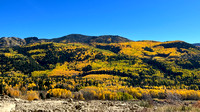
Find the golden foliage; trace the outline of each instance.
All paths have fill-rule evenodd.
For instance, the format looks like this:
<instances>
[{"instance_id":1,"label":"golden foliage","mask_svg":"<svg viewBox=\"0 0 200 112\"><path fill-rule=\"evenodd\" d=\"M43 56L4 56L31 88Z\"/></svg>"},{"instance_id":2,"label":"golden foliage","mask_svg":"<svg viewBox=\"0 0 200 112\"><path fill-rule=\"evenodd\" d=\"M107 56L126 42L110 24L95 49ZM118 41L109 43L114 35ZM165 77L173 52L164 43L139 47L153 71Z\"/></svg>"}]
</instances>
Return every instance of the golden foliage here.
<instances>
[{"instance_id":1,"label":"golden foliage","mask_svg":"<svg viewBox=\"0 0 200 112\"><path fill-rule=\"evenodd\" d=\"M28 89L32 89L37 86L36 85L35 83L29 83L28 88Z\"/></svg>"},{"instance_id":2,"label":"golden foliage","mask_svg":"<svg viewBox=\"0 0 200 112\"><path fill-rule=\"evenodd\" d=\"M123 86L119 87L113 87L109 86L111 87L87 87L81 90L80 92L82 92L84 96L85 99L95 99L106 100L104 99L111 100L122 100L123 94L127 94L132 96L133 98L137 99L141 99L146 95L148 95L152 97L152 98L156 98L163 99L167 98L167 95L170 94L176 96L176 95L180 96L181 99L186 100L199 100L200 98L200 91L198 90L188 90L184 89L176 90L171 90L159 88L160 89L143 89L138 87L134 88L135 87L130 87L128 88Z\"/></svg>"},{"instance_id":3,"label":"golden foliage","mask_svg":"<svg viewBox=\"0 0 200 112\"><path fill-rule=\"evenodd\" d=\"M30 90L32 91L27 91L26 99L30 101L34 100L38 100L39 99L39 95L37 91L34 91Z\"/></svg>"},{"instance_id":4,"label":"golden foliage","mask_svg":"<svg viewBox=\"0 0 200 112\"><path fill-rule=\"evenodd\" d=\"M11 88L13 87L8 87L7 90L7 94L13 97L18 97L22 94L21 93L18 89Z\"/></svg>"},{"instance_id":5,"label":"golden foliage","mask_svg":"<svg viewBox=\"0 0 200 112\"><path fill-rule=\"evenodd\" d=\"M55 89L51 89L46 93L48 93L52 96L55 97L64 98L68 98L72 97L72 95L71 91L64 89L57 88Z\"/></svg>"}]
</instances>

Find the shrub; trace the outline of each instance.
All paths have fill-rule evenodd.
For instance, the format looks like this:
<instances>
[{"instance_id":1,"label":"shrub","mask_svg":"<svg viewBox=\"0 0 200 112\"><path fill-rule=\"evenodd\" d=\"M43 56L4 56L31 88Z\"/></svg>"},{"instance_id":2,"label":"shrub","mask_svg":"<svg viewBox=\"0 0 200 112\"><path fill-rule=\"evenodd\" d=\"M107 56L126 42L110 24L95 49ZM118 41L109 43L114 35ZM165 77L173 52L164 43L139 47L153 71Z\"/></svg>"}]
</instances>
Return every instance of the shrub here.
<instances>
[{"instance_id":1,"label":"shrub","mask_svg":"<svg viewBox=\"0 0 200 112\"><path fill-rule=\"evenodd\" d=\"M19 97L21 93L18 89L13 89L12 87L8 87L7 90L7 94L12 97Z\"/></svg>"},{"instance_id":2,"label":"shrub","mask_svg":"<svg viewBox=\"0 0 200 112\"><path fill-rule=\"evenodd\" d=\"M27 100L31 101L34 100L38 100L39 99L39 95L37 91L34 91L30 90L32 91L27 91L27 96L26 94Z\"/></svg>"},{"instance_id":3,"label":"shrub","mask_svg":"<svg viewBox=\"0 0 200 112\"><path fill-rule=\"evenodd\" d=\"M81 89L81 93L83 93L84 98L90 100L94 99L98 99L98 94L97 96L96 91L91 88L86 88L82 90Z\"/></svg>"},{"instance_id":4,"label":"shrub","mask_svg":"<svg viewBox=\"0 0 200 112\"><path fill-rule=\"evenodd\" d=\"M82 93L80 92L76 92L73 94L73 98L79 100L85 100Z\"/></svg>"},{"instance_id":5,"label":"shrub","mask_svg":"<svg viewBox=\"0 0 200 112\"><path fill-rule=\"evenodd\" d=\"M133 98L137 99L141 99L142 97L142 95L140 91L138 91L140 90L136 88L132 88L127 92L133 96Z\"/></svg>"},{"instance_id":6,"label":"shrub","mask_svg":"<svg viewBox=\"0 0 200 112\"><path fill-rule=\"evenodd\" d=\"M193 90L198 90L200 88L196 85L192 84L192 86L191 84L189 88Z\"/></svg>"},{"instance_id":7,"label":"shrub","mask_svg":"<svg viewBox=\"0 0 200 112\"><path fill-rule=\"evenodd\" d=\"M53 97L66 98L71 98L72 96L72 94L70 90L63 89L57 88L55 89L50 89L47 93L51 94L49 95Z\"/></svg>"},{"instance_id":8,"label":"shrub","mask_svg":"<svg viewBox=\"0 0 200 112\"><path fill-rule=\"evenodd\" d=\"M46 92L40 92L40 94L39 95L41 99L46 99Z\"/></svg>"},{"instance_id":9,"label":"shrub","mask_svg":"<svg viewBox=\"0 0 200 112\"><path fill-rule=\"evenodd\" d=\"M169 102L170 103L174 103L182 101L181 100L181 95L180 94L168 92L166 98Z\"/></svg>"},{"instance_id":10,"label":"shrub","mask_svg":"<svg viewBox=\"0 0 200 112\"><path fill-rule=\"evenodd\" d=\"M123 100L129 100L133 99L133 96L125 92L126 93L119 92L118 94L120 95L120 99Z\"/></svg>"},{"instance_id":11,"label":"shrub","mask_svg":"<svg viewBox=\"0 0 200 112\"><path fill-rule=\"evenodd\" d=\"M46 96L46 98L50 98L51 97L50 93L47 93Z\"/></svg>"}]
</instances>

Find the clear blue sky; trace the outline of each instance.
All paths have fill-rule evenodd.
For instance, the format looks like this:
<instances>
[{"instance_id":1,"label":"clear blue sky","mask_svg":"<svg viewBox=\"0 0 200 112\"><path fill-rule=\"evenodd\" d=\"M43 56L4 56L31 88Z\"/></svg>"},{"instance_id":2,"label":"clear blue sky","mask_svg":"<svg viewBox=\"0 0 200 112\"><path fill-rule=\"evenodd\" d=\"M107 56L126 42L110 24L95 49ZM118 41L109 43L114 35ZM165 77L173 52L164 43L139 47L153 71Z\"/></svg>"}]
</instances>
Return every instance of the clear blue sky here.
<instances>
[{"instance_id":1,"label":"clear blue sky","mask_svg":"<svg viewBox=\"0 0 200 112\"><path fill-rule=\"evenodd\" d=\"M40 38L53 38L60 37L65 35L77 33L87 35L118 35L134 40L155 40L160 41L177 40L181 40L192 43L200 42L200 0L0 0L0 37L7 36L5 37L13 36L23 38L32 36L36 36Z\"/></svg>"}]
</instances>

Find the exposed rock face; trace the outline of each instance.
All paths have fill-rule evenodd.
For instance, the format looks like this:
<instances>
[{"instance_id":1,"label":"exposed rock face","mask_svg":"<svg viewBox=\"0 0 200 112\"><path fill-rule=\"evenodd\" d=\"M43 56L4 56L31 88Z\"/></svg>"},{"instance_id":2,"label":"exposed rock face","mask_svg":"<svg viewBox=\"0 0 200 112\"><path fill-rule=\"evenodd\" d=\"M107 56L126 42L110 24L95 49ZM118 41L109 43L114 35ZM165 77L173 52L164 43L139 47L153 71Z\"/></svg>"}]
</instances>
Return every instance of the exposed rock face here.
<instances>
[{"instance_id":1,"label":"exposed rock face","mask_svg":"<svg viewBox=\"0 0 200 112\"><path fill-rule=\"evenodd\" d=\"M4 37L0 38L0 47L11 47L15 46L26 45L26 41L23 39L22 39L15 37Z\"/></svg>"}]
</instances>

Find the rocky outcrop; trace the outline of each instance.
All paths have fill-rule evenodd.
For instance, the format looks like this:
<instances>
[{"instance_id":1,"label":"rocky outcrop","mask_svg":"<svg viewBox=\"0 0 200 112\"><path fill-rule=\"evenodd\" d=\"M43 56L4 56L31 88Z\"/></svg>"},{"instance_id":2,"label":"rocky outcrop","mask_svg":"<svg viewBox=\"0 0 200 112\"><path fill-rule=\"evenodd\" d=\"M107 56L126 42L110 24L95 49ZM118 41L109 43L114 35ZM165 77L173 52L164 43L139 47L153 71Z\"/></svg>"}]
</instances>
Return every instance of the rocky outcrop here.
<instances>
[{"instance_id":1,"label":"rocky outcrop","mask_svg":"<svg viewBox=\"0 0 200 112\"><path fill-rule=\"evenodd\" d=\"M15 37L4 37L0 38L0 47L10 47L17 46L26 45L26 41L23 39L22 39Z\"/></svg>"}]
</instances>

